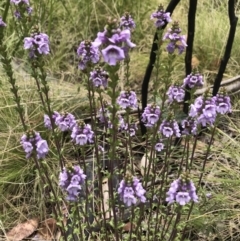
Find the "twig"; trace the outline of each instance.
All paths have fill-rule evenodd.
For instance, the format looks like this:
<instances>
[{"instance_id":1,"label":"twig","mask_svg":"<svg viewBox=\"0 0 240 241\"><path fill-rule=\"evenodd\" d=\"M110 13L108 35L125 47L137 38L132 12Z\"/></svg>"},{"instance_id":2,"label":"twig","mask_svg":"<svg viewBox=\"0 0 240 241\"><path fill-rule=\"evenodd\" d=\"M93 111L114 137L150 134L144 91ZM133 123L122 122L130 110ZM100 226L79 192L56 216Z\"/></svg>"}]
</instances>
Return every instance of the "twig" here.
<instances>
[{"instance_id":1,"label":"twig","mask_svg":"<svg viewBox=\"0 0 240 241\"><path fill-rule=\"evenodd\" d=\"M215 79L214 84L212 95L214 96L217 94L220 87L223 76L224 73L229 59L231 54L232 46L234 39L238 18L235 14L235 0L229 0L228 3L228 12L230 24L230 29L226 46L225 52L223 58L222 58L218 73Z\"/></svg>"},{"instance_id":2,"label":"twig","mask_svg":"<svg viewBox=\"0 0 240 241\"><path fill-rule=\"evenodd\" d=\"M185 70L186 76L190 74L192 71L192 62L191 64L192 57L193 45L194 41L195 27L195 21L197 6L197 0L189 0L189 4L188 21L188 26L187 41L187 45L185 59ZM189 105L188 100L190 100L191 96L190 95L189 87L187 86L186 88L184 100L183 112L186 114L188 114Z\"/></svg>"}]
</instances>

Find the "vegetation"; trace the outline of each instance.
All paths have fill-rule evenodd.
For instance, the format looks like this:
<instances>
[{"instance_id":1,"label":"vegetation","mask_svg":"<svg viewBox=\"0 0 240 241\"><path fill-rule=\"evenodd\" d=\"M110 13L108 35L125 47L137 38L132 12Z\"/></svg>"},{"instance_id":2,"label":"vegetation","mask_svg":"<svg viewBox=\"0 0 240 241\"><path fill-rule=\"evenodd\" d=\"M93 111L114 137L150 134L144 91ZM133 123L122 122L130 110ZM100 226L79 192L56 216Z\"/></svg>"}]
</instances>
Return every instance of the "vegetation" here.
<instances>
[{"instance_id":1,"label":"vegetation","mask_svg":"<svg viewBox=\"0 0 240 241\"><path fill-rule=\"evenodd\" d=\"M89 94L84 75L77 67L79 62L76 52L80 42L87 39L94 40L98 32L103 30L107 17L120 18L124 12L129 11L136 22L136 27L133 31L131 41L137 45L131 52L129 87L135 90L139 99L141 84L149 58L150 49L156 28L150 16L158 7L156 1L98 0L87 1L81 0L45 0L41 1L31 0L34 11L26 27L14 17L15 6L11 3L7 17L7 26L4 30L3 45L0 41L0 63L4 56L1 46L5 46L6 55L11 57L11 63L23 109L22 113L27 123L29 129L35 129L48 141L49 151L45 165L46 170L54 173L51 180L57 193L61 193L58 187L58 176L60 171L58 154L53 136L47 133L42 120L47 108L42 105L33 75L31 65L28 59L28 53L23 47L23 38L28 36L35 25L39 26L42 32L46 33L50 38L51 52L45 60L44 70L47 74L47 81L50 88L49 96L51 100L51 108L55 111L72 113L78 120L88 118L91 109L88 101ZM211 138L211 132L207 132L198 143L194 154L193 169L197 170L192 174L196 180L201 173L198 168L203 162L205 156L207 156L206 166L198 194L200 201L193 210L188 221L184 221L188 210L186 209L178 228L186 227L188 236L185 240L194 240L215 241L219 240L230 241L240 239L240 200L239 196L240 176L240 151L238 147L240 139L239 112L239 101L238 96L232 96L232 114L222 118L216 129L209 156L205 155ZM42 185L41 174L32 159L26 159L20 140L24 132L23 126L12 93L8 75L2 61L0 68L0 171L0 227L2 238L13 227L26 220L35 217L44 220L50 217L53 213L53 207L52 200L46 201L45 195L51 190ZM215 0L203 0L198 3L196 19L196 30L194 44L194 54L193 63L203 75L206 86L212 84L216 75L225 46L229 23L227 12L227 1ZM238 75L240 63L240 32L237 30L230 60L224 75L225 79ZM187 23L188 1L182 0L172 15L173 19L179 21L183 33L187 33ZM172 82L182 81L184 77L184 54L178 56L174 61L174 70L170 78ZM65 147L64 159L74 162L76 153L68 142ZM123 69L120 69L119 76L118 91L124 90L126 84ZM163 50L161 57L163 65L167 65L168 53ZM0 3L0 16L3 16L7 3ZM153 94L154 86L150 85L150 101L154 98ZM111 101L112 97L109 93L103 93L104 98ZM158 73L155 68L152 77L152 81ZM235 6L238 14L240 1ZM169 1L162 0L162 4L166 6ZM172 152L168 157L174 159ZM96 99L102 96L98 93Z\"/></svg>"}]
</instances>

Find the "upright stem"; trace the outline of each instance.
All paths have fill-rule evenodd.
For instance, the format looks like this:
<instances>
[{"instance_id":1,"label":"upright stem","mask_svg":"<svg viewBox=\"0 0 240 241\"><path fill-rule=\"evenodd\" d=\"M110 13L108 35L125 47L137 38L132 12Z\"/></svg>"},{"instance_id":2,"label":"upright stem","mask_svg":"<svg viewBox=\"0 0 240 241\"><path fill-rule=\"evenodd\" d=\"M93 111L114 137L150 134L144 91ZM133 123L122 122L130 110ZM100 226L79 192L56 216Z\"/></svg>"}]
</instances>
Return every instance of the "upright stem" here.
<instances>
[{"instance_id":1,"label":"upright stem","mask_svg":"<svg viewBox=\"0 0 240 241\"><path fill-rule=\"evenodd\" d=\"M228 12L230 25L230 29L226 46L224 55L221 61L221 62L218 73L215 79L214 84L212 95L214 96L217 94L220 87L223 76L224 73L229 59L231 54L232 47L234 40L236 30L238 19L235 14L235 0L229 0L228 3Z\"/></svg>"},{"instance_id":2,"label":"upright stem","mask_svg":"<svg viewBox=\"0 0 240 241\"><path fill-rule=\"evenodd\" d=\"M195 19L197 7L197 0L189 0L189 4L188 21L188 26L187 41L187 45L185 59L185 66L186 76L190 74L192 71L192 58L193 46L195 30ZM183 110L185 114L188 114L189 105L188 101L190 100L191 96L190 97L189 87L187 86L186 88L184 102Z\"/></svg>"}]
</instances>

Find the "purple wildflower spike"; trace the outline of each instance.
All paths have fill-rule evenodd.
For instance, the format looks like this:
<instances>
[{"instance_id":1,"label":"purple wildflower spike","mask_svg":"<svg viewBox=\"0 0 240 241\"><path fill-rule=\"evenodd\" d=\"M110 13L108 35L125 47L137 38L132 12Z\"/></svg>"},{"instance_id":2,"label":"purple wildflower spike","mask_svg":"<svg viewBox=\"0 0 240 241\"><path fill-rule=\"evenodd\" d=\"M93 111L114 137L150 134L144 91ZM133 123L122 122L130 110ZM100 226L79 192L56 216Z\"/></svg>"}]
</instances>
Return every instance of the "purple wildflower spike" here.
<instances>
[{"instance_id":1,"label":"purple wildflower spike","mask_svg":"<svg viewBox=\"0 0 240 241\"><path fill-rule=\"evenodd\" d=\"M87 41L82 41L79 46L77 50L77 54L80 59L79 66L78 64L79 69L83 70L90 64L94 64L98 63L100 58L99 53L98 47L95 43L85 40Z\"/></svg>"},{"instance_id":2,"label":"purple wildflower spike","mask_svg":"<svg viewBox=\"0 0 240 241\"><path fill-rule=\"evenodd\" d=\"M44 117L44 126L48 129L52 129L52 126L49 116L45 114ZM55 122L57 117L61 116L60 115L57 111L54 111L52 115L52 118L55 124L57 124Z\"/></svg>"},{"instance_id":3,"label":"purple wildflower spike","mask_svg":"<svg viewBox=\"0 0 240 241\"><path fill-rule=\"evenodd\" d=\"M194 119L190 117L188 117L188 118L182 121L181 123L183 130L182 129L182 134L187 135L197 135L197 121Z\"/></svg>"},{"instance_id":4,"label":"purple wildflower spike","mask_svg":"<svg viewBox=\"0 0 240 241\"><path fill-rule=\"evenodd\" d=\"M117 22L116 20L109 20L108 24L105 28L103 32L98 32L97 37L94 42L95 45L100 47L101 46L103 47L102 52L101 50L105 62L109 64L110 65L115 66L120 61L124 60L128 55L129 49L134 47L136 46L135 44L131 42L131 34L130 29L125 29L121 30L119 25L118 27Z\"/></svg>"},{"instance_id":5,"label":"purple wildflower spike","mask_svg":"<svg viewBox=\"0 0 240 241\"><path fill-rule=\"evenodd\" d=\"M55 123L57 126L62 132L70 130L74 130L73 129L76 124L76 121L75 116L69 113L66 113L61 115L58 113L57 112L54 116L55 120Z\"/></svg>"},{"instance_id":6,"label":"purple wildflower spike","mask_svg":"<svg viewBox=\"0 0 240 241\"><path fill-rule=\"evenodd\" d=\"M180 131L178 124L175 120L171 120L172 119L168 120L164 120L161 124L159 130L160 133L164 136L168 138L172 136L180 137L181 136Z\"/></svg>"},{"instance_id":7,"label":"purple wildflower spike","mask_svg":"<svg viewBox=\"0 0 240 241\"><path fill-rule=\"evenodd\" d=\"M62 189L64 191L67 193L67 200L72 201L77 201L78 198L83 185L86 178L86 175L84 174L82 169L78 166L73 166L75 167L69 166L65 167L61 173L60 171L59 178L59 185Z\"/></svg>"},{"instance_id":8,"label":"purple wildflower spike","mask_svg":"<svg viewBox=\"0 0 240 241\"><path fill-rule=\"evenodd\" d=\"M120 28L121 27L125 29L132 29L136 27L136 25L134 21L129 13L125 13L124 16L121 17L120 22L121 20L120 24Z\"/></svg>"},{"instance_id":9,"label":"purple wildflower spike","mask_svg":"<svg viewBox=\"0 0 240 241\"><path fill-rule=\"evenodd\" d=\"M48 145L46 140L42 139L39 133L34 131L28 133L23 135L20 142L26 154L26 157L27 159L31 157L33 153L33 151L36 151L37 157L39 159L44 159L47 154L49 150Z\"/></svg>"},{"instance_id":10,"label":"purple wildflower spike","mask_svg":"<svg viewBox=\"0 0 240 241\"><path fill-rule=\"evenodd\" d=\"M171 22L172 20L170 16L170 13L169 12L165 12L162 5L159 6L157 11L151 14L151 19L156 19L155 24L155 25L157 28L161 28L163 26L167 23Z\"/></svg>"},{"instance_id":11,"label":"purple wildflower spike","mask_svg":"<svg viewBox=\"0 0 240 241\"><path fill-rule=\"evenodd\" d=\"M117 103L121 106L120 107L124 109L129 108L133 108L133 109L137 108L138 104L137 103L137 97L135 92L133 91L121 91L120 95L117 99Z\"/></svg>"},{"instance_id":12,"label":"purple wildflower spike","mask_svg":"<svg viewBox=\"0 0 240 241\"><path fill-rule=\"evenodd\" d=\"M103 69L98 67L99 68L96 68L92 71L90 73L90 79L95 87L98 87L103 86L105 88L107 87L108 81L108 73L104 70Z\"/></svg>"},{"instance_id":13,"label":"purple wildflower spike","mask_svg":"<svg viewBox=\"0 0 240 241\"><path fill-rule=\"evenodd\" d=\"M184 101L185 91L181 86L177 86L178 85L174 86L170 86L166 94L167 94L168 98L168 103L170 103L170 104L174 102L175 100L175 102L180 103Z\"/></svg>"},{"instance_id":14,"label":"purple wildflower spike","mask_svg":"<svg viewBox=\"0 0 240 241\"><path fill-rule=\"evenodd\" d=\"M88 143L93 143L94 133L92 130L90 125L82 122L78 125L75 125L73 128L72 132L71 137L75 143L75 144L80 145L84 145Z\"/></svg>"},{"instance_id":15,"label":"purple wildflower spike","mask_svg":"<svg viewBox=\"0 0 240 241\"><path fill-rule=\"evenodd\" d=\"M184 78L184 80L183 87L187 87L187 86L191 89L197 87L202 87L203 85L203 76L199 73L192 73L188 75L186 76L188 77Z\"/></svg>"},{"instance_id":16,"label":"purple wildflower spike","mask_svg":"<svg viewBox=\"0 0 240 241\"><path fill-rule=\"evenodd\" d=\"M121 181L118 189L118 193L120 197L120 200L123 201L124 204L129 207L137 203L137 199L138 200L143 203L147 202L146 201L146 197L144 195L146 192L143 188L138 178L130 176L131 175L126 175L126 177Z\"/></svg>"},{"instance_id":17,"label":"purple wildflower spike","mask_svg":"<svg viewBox=\"0 0 240 241\"><path fill-rule=\"evenodd\" d=\"M208 125L213 125L215 121L217 113L216 100L216 98L215 97L211 97L209 98L200 96L195 100L194 104L191 104L190 107L189 116L196 119L198 124L200 124L204 127Z\"/></svg>"},{"instance_id":18,"label":"purple wildflower spike","mask_svg":"<svg viewBox=\"0 0 240 241\"><path fill-rule=\"evenodd\" d=\"M146 106L142 115L142 120L144 123L146 127L152 127L156 124L160 117L161 111L160 112L160 107L154 104L148 104L147 107Z\"/></svg>"},{"instance_id":19,"label":"purple wildflower spike","mask_svg":"<svg viewBox=\"0 0 240 241\"><path fill-rule=\"evenodd\" d=\"M49 36L44 33L35 33L30 36L32 37L25 37L24 40L24 49L26 49L30 51L30 58L34 58L38 56L39 55L46 55L50 53L49 42Z\"/></svg>"},{"instance_id":20,"label":"purple wildflower spike","mask_svg":"<svg viewBox=\"0 0 240 241\"><path fill-rule=\"evenodd\" d=\"M191 201L196 202L198 202L198 197L196 193L196 189L194 183L190 180L186 179L185 181L183 178L180 178L172 182L168 192L167 191L167 196L166 201L170 204L175 202L180 204L182 207Z\"/></svg>"},{"instance_id":21,"label":"purple wildflower spike","mask_svg":"<svg viewBox=\"0 0 240 241\"><path fill-rule=\"evenodd\" d=\"M169 29L167 33L164 35L163 40L164 40L168 39L170 41L168 45L167 46L167 50L169 54L173 54L176 48L177 49L178 49L179 54L183 53L187 45L186 42L185 36L180 36L181 30L179 27L179 26L178 22L174 22L171 29Z\"/></svg>"},{"instance_id":22,"label":"purple wildflower spike","mask_svg":"<svg viewBox=\"0 0 240 241\"><path fill-rule=\"evenodd\" d=\"M214 97L216 106L216 112L219 114L226 114L231 113L232 109L231 111L231 106L230 97L228 96L224 93L219 93Z\"/></svg>"}]
</instances>

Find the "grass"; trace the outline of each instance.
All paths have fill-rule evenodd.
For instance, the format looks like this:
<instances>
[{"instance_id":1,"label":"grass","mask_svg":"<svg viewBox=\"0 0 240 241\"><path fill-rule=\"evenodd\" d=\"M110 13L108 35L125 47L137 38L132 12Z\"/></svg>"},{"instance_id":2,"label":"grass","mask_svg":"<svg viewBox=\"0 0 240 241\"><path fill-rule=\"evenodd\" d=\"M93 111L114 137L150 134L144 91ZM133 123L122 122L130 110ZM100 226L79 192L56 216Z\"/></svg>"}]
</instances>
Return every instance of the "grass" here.
<instances>
[{"instance_id":1,"label":"grass","mask_svg":"<svg viewBox=\"0 0 240 241\"><path fill-rule=\"evenodd\" d=\"M81 41L88 38L93 39L97 32L103 29L105 18L109 16L118 17L126 10L130 11L136 20L137 25L132 42L137 43L137 48L132 52L131 75L132 86L139 89L148 61L150 49L155 29L149 18L151 12L155 10L158 3L154 1L134 1L120 0L116 1L110 0L106 1L96 0L89 1L65 0L38 1L32 1L37 16L34 22L40 24L41 28L49 34L51 41L52 53L48 63L49 78L54 109L74 112L79 117L86 113L86 107L87 94L81 82L81 75L76 71L77 61L75 51ZM211 192L212 197L205 200L205 206L200 206L189 222L196 228L196 240L239 240L240 229L239 225L240 211L239 184L240 170L239 146L240 138L239 113L239 101L237 96L234 100L233 114L223 121L229 125L230 132L219 129L204 178L205 184L201 191L203 200L206 192ZM0 102L0 219L4 230L8 230L20 222L32 216L40 216L43 220L48 211L42 201L42 192L38 173L34 172L34 164L26 160L19 143L19 139L23 133L6 77L0 67L1 81ZM199 61L199 69L204 75L208 83L212 82L217 72L220 60L224 52L224 47L226 43L226 34L229 29L226 4L219 1L203 0L199 2L196 23L196 29L194 47L194 55ZM43 112L40 106L33 80L29 76L29 71L20 45L14 60L14 71L20 90L25 115L31 127L41 129ZM238 44L240 40L240 31L237 30L231 56L224 78L228 78L237 75L240 64L240 50ZM7 39L8 50L11 54L18 40L18 28L9 14L8 22ZM180 21L184 34L187 28L187 17L188 1L182 0L173 14L173 18ZM184 65L183 60L176 63L177 68L173 76L173 81L181 80L184 76ZM48 165L57 169L57 161L53 154L48 161ZM162 2L166 6L167 0ZM196 157L196 164L200 160Z\"/></svg>"}]
</instances>

